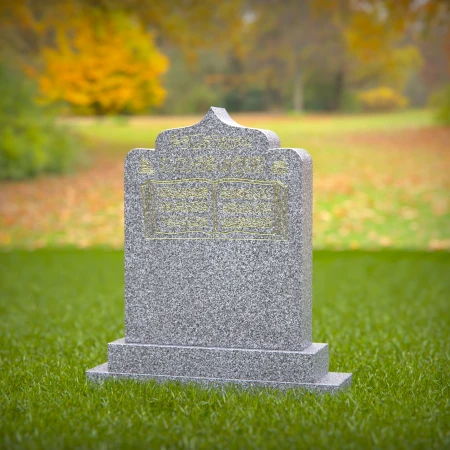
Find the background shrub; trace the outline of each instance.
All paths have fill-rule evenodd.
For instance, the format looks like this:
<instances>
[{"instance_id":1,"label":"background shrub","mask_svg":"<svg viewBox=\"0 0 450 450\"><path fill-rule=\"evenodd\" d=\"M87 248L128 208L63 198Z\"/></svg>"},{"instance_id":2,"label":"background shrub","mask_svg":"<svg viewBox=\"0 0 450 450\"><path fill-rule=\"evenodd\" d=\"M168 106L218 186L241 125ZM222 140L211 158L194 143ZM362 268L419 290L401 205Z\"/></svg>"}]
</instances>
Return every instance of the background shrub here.
<instances>
[{"instance_id":1,"label":"background shrub","mask_svg":"<svg viewBox=\"0 0 450 450\"><path fill-rule=\"evenodd\" d=\"M78 139L69 132L56 124L53 116L47 108L35 102L35 87L18 73L0 65L0 179L19 179L36 176L41 173L63 173L71 170L77 161L79 145Z\"/></svg>"},{"instance_id":2,"label":"background shrub","mask_svg":"<svg viewBox=\"0 0 450 450\"><path fill-rule=\"evenodd\" d=\"M362 108L367 111L390 111L402 108L408 105L408 100L402 95L389 87L383 86L364 91L359 93L359 98Z\"/></svg>"},{"instance_id":3,"label":"background shrub","mask_svg":"<svg viewBox=\"0 0 450 450\"><path fill-rule=\"evenodd\" d=\"M438 124L450 126L450 84L449 84L443 88L432 95L430 99L430 104L435 110L435 120Z\"/></svg>"}]
</instances>

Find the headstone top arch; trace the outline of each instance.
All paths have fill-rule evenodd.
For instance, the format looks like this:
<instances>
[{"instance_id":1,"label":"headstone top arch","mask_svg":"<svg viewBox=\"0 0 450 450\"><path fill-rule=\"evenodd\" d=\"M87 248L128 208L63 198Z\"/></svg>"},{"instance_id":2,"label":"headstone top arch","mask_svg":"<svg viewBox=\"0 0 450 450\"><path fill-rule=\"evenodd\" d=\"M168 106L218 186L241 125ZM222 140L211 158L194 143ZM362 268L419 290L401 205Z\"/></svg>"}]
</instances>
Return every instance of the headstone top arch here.
<instances>
[{"instance_id":1,"label":"headstone top arch","mask_svg":"<svg viewBox=\"0 0 450 450\"><path fill-rule=\"evenodd\" d=\"M248 148L252 147L262 151L280 147L280 139L273 131L261 129L245 127L239 124L232 119L224 108L215 107L211 107L205 116L197 123L191 126L166 130L160 133L157 137L155 145L155 151L163 150L164 151L171 150L175 151L188 149L193 150L198 148L204 150L219 148L225 150L234 150L241 147Z\"/></svg>"}]
</instances>

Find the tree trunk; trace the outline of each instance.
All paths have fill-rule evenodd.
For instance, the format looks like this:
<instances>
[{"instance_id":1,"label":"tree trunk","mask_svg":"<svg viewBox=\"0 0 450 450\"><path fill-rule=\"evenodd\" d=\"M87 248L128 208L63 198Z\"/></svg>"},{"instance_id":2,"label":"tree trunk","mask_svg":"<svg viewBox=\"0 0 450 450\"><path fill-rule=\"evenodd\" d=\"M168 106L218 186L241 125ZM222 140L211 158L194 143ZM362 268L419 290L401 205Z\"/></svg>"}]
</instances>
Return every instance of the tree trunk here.
<instances>
[{"instance_id":1,"label":"tree trunk","mask_svg":"<svg viewBox=\"0 0 450 450\"><path fill-rule=\"evenodd\" d=\"M266 81L265 95L266 99L266 109L273 111L278 110L282 108L282 96L279 88L276 82L270 76Z\"/></svg>"},{"instance_id":2,"label":"tree trunk","mask_svg":"<svg viewBox=\"0 0 450 450\"><path fill-rule=\"evenodd\" d=\"M331 104L331 109L334 111L340 110L342 105L342 99L344 91L344 72L345 71L341 70L336 74L335 78L335 82L333 96Z\"/></svg>"},{"instance_id":3,"label":"tree trunk","mask_svg":"<svg viewBox=\"0 0 450 450\"><path fill-rule=\"evenodd\" d=\"M294 111L298 112L302 112L304 107L303 86L303 78L302 71L298 63L294 76L294 86L293 105Z\"/></svg>"}]
</instances>

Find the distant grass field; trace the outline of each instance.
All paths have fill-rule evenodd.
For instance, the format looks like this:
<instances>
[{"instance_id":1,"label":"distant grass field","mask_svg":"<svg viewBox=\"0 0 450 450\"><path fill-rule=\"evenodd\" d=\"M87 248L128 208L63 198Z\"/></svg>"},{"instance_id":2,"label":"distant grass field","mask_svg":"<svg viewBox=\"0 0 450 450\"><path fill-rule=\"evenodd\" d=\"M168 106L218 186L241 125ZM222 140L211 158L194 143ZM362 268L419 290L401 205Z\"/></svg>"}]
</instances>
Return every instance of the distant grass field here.
<instances>
[{"instance_id":1,"label":"distant grass field","mask_svg":"<svg viewBox=\"0 0 450 450\"><path fill-rule=\"evenodd\" d=\"M243 125L258 128L265 128L276 132L282 139L281 146L297 146L302 145L302 139L333 134L341 134L358 132L387 131L427 127L433 124L431 112L422 110L410 110L400 112L377 114L353 114L343 115L321 114L289 115L282 114L242 113L231 114L233 119ZM153 147L156 137L163 129L189 126L201 120L202 116L197 116L119 117L107 118L77 118L63 119L62 122L76 127L86 135L97 140L116 144L123 143L129 146L149 146ZM118 152L123 150L114 147Z\"/></svg>"},{"instance_id":2,"label":"distant grass field","mask_svg":"<svg viewBox=\"0 0 450 450\"><path fill-rule=\"evenodd\" d=\"M395 113L356 115L303 115L233 114L233 119L246 126L271 129L279 134L282 147L302 147L310 152L314 161L314 244L315 248L352 249L400 248L419 249L450 249L450 128L434 127L430 111L405 111ZM156 135L164 129L192 125L202 116L190 117L147 117L98 119L88 118L72 118L61 120L83 135L93 163L91 167L67 176L42 178L18 183L0 182L0 247L15 248L36 248L48 246L73 245L80 247L103 245L119 248L123 246L123 157L133 147L153 147Z\"/></svg>"},{"instance_id":3,"label":"distant grass field","mask_svg":"<svg viewBox=\"0 0 450 450\"><path fill-rule=\"evenodd\" d=\"M1 252L0 287L0 390L0 448L10 449L63 448L170 448L229 449L250 448L442 449L450 447L450 424L448 363L450 318L448 314L450 254L444 253L394 251L372 252L316 252L314 258L314 305L313 326L314 342L329 342L331 370L353 372L354 380L351 389L335 396L319 396L292 390L284 393L268 390L244 391L240 389L210 390L191 385L139 383L131 381L111 382L101 386L88 385L83 371L106 361L106 343L123 336L123 252L108 250L49 250Z\"/></svg>"}]
</instances>

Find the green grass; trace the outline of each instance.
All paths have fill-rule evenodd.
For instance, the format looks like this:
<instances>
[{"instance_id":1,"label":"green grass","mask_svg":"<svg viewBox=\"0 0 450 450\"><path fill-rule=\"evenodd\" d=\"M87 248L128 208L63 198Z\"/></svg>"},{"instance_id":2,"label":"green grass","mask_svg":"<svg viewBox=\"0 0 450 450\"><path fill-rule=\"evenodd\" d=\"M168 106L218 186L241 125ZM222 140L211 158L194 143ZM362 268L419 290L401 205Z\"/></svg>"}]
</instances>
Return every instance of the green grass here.
<instances>
[{"instance_id":1,"label":"green grass","mask_svg":"<svg viewBox=\"0 0 450 450\"><path fill-rule=\"evenodd\" d=\"M386 248L450 250L450 189L449 184L450 154L447 150L450 132L441 127L430 127L431 116L429 112L412 110L393 113L354 115L298 115L238 114L232 116L243 125L272 129L278 133L283 147L302 147L308 150L314 161L314 245L316 249L365 249ZM92 149L93 167L59 179L48 178L19 184L6 183L0 187L0 246L11 248L39 248L44 246L77 245L83 247L95 245L123 246L123 157L133 147L153 147L156 136L163 129L191 125L201 117L167 117L110 118L99 120L88 118L72 118L63 120L83 133Z\"/></svg>"},{"instance_id":2,"label":"green grass","mask_svg":"<svg viewBox=\"0 0 450 450\"><path fill-rule=\"evenodd\" d=\"M383 132L424 127L433 124L432 112L427 110L406 110L398 112L375 114L324 115L299 115L295 116L262 114L231 114L234 119L242 125L272 130L282 138L281 146L305 146L303 139L308 143L315 138L330 135L379 131ZM153 147L157 135L165 129L193 125L203 117L199 116L168 116L124 118L70 118L62 120L78 130L84 135L95 141L110 144L109 150L124 151L123 145L127 146L125 152L131 147Z\"/></svg>"},{"instance_id":3,"label":"green grass","mask_svg":"<svg viewBox=\"0 0 450 450\"><path fill-rule=\"evenodd\" d=\"M392 113L341 115L320 115L232 114L233 118L242 125L274 130L279 136L283 147L302 147L308 150L314 162L314 248L352 249L365 248L450 249L450 210L449 181L450 159L447 151L449 134L442 128L432 127L432 112L425 110L406 110ZM158 117L110 118L100 120L71 118L66 120L81 131L98 151L106 151L119 161L131 147L153 147L157 135L164 129L191 125L202 117L162 116ZM17 233L5 239L14 245L36 241L36 235L44 235L37 227L34 235L17 227ZM55 239L51 235L44 240L53 245ZM102 188L112 184L111 179L105 179ZM113 222L108 218L105 222L108 227ZM117 196L117 203L123 200Z\"/></svg>"},{"instance_id":4,"label":"green grass","mask_svg":"<svg viewBox=\"0 0 450 450\"><path fill-rule=\"evenodd\" d=\"M315 252L313 341L330 343L330 370L354 372L352 388L336 396L319 396L292 390L284 393L268 390L246 391L233 387L224 391L170 383L158 385L151 383L141 384L130 381L110 382L100 386L88 385L83 371L106 361L106 343L123 336L123 252L95 249L90 250L50 249L31 252L21 251L0 253L1 375L0 448L254 448L427 448L447 448L450 444L448 386L448 347L450 276L450 257L449 253L405 252Z\"/></svg>"}]
</instances>

